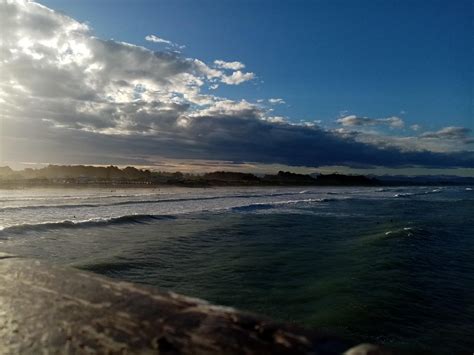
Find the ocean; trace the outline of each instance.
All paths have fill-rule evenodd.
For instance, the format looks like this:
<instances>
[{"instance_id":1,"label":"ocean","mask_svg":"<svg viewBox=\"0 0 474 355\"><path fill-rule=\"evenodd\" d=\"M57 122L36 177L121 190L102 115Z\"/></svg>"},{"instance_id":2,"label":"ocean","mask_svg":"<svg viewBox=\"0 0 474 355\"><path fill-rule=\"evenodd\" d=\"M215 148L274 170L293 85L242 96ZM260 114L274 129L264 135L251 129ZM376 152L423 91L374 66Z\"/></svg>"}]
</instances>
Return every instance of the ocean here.
<instances>
[{"instance_id":1,"label":"ocean","mask_svg":"<svg viewBox=\"0 0 474 355\"><path fill-rule=\"evenodd\" d=\"M474 347L474 192L471 186L431 187L375 187L207 188L159 188L139 189L85 188L63 189L57 188L0 190L0 251L75 267L123 280L150 285L217 303L264 314L276 319L325 330L355 341L380 343L403 349L441 353L472 353Z\"/></svg>"}]
</instances>

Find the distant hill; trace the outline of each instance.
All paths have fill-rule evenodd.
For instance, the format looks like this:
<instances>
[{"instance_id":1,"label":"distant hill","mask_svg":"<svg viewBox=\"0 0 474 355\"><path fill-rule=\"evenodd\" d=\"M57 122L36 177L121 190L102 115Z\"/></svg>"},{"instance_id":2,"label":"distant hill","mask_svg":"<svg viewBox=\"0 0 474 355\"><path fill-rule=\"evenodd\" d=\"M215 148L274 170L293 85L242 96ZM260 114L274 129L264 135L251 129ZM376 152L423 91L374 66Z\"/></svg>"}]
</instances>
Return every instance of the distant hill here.
<instances>
[{"instance_id":1,"label":"distant hill","mask_svg":"<svg viewBox=\"0 0 474 355\"><path fill-rule=\"evenodd\" d=\"M155 186L160 185L199 187L217 186L337 186L424 185L474 185L474 178L468 177L444 176L420 176L416 177L396 176L374 176L331 174L314 174L310 175L293 173L288 171L280 171L276 174L268 174L260 177L249 173L222 171L207 173L203 175L152 171L133 167L128 167L121 169L115 166L101 167L77 165L71 166L50 165L45 168L35 169L28 168L21 171L15 171L8 167L0 167L0 186L12 186L23 185L32 186L55 185L150 185Z\"/></svg>"},{"instance_id":2,"label":"distant hill","mask_svg":"<svg viewBox=\"0 0 474 355\"><path fill-rule=\"evenodd\" d=\"M377 180L361 176L352 176L336 174L312 176L284 171L279 171L276 175L269 174L259 177L253 174L238 172L218 171L200 175L186 174L179 172L172 173L166 172L155 172L129 167L122 169L115 166L99 167L78 165L70 166L50 165L44 168L36 169L27 168L21 171L14 171L8 167L0 167L0 184L5 185L91 185L97 184L102 185L162 185L185 186L295 186L310 185L314 186L323 185L334 185L338 186L359 185L369 186L378 184Z\"/></svg>"},{"instance_id":3,"label":"distant hill","mask_svg":"<svg viewBox=\"0 0 474 355\"><path fill-rule=\"evenodd\" d=\"M245 185L254 185L260 183L261 179L254 175L253 174L237 172L233 172L217 171L219 172L206 173L201 178L210 184L217 185L226 185L233 184L237 183Z\"/></svg>"},{"instance_id":4,"label":"distant hill","mask_svg":"<svg viewBox=\"0 0 474 355\"><path fill-rule=\"evenodd\" d=\"M277 175L266 175L262 178L262 182L265 182L270 184L285 185L316 185L317 183L316 179L309 175L299 174L289 172L279 171Z\"/></svg>"}]
</instances>

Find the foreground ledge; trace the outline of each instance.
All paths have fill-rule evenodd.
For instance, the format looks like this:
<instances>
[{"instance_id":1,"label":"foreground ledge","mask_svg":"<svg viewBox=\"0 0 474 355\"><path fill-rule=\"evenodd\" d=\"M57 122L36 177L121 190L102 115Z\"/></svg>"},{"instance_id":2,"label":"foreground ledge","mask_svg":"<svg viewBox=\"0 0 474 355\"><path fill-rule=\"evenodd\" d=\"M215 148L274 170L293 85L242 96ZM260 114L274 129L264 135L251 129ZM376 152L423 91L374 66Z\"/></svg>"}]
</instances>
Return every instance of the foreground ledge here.
<instances>
[{"instance_id":1,"label":"foreground ledge","mask_svg":"<svg viewBox=\"0 0 474 355\"><path fill-rule=\"evenodd\" d=\"M237 311L231 308L212 305L204 301L129 283L121 282L87 272L53 265L41 261L18 258L0 253L0 352L11 354L80 354L84 353L115 354L270 354L391 354L391 352L372 345L360 345L354 348L348 342L314 331L309 331L278 323L253 314Z\"/></svg>"}]
</instances>

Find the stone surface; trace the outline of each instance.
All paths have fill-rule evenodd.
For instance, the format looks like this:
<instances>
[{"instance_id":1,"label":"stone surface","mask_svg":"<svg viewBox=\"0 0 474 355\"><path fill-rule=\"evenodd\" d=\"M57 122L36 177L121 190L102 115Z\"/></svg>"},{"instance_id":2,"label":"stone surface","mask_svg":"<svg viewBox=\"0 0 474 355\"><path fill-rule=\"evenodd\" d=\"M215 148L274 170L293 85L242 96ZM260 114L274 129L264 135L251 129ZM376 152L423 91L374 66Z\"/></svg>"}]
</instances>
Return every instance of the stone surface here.
<instances>
[{"instance_id":1,"label":"stone surface","mask_svg":"<svg viewBox=\"0 0 474 355\"><path fill-rule=\"evenodd\" d=\"M110 279L94 274L48 264L42 261L30 260L0 254L0 354L76 354L89 353L114 354L341 354L347 350L351 345L333 337L280 324L252 314L237 311L231 308L211 305L205 301ZM348 354L376 354L371 347L369 352L348 352Z\"/></svg>"},{"instance_id":2,"label":"stone surface","mask_svg":"<svg viewBox=\"0 0 474 355\"><path fill-rule=\"evenodd\" d=\"M360 344L344 352L344 355L391 355L394 353L393 352L387 349L383 349L380 347L376 345L372 344Z\"/></svg>"}]
</instances>

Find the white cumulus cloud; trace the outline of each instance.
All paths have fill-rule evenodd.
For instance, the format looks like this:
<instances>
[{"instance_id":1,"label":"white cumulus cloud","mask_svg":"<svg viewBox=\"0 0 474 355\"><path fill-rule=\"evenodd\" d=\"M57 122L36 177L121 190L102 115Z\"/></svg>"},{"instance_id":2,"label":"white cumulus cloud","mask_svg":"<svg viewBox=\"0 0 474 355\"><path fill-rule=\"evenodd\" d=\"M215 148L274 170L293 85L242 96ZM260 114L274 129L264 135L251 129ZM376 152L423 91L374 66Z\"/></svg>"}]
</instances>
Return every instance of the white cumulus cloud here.
<instances>
[{"instance_id":1,"label":"white cumulus cloud","mask_svg":"<svg viewBox=\"0 0 474 355\"><path fill-rule=\"evenodd\" d=\"M284 104L286 103L283 99L279 98L270 98L268 101L269 103L274 105L279 104Z\"/></svg>"},{"instance_id":2,"label":"white cumulus cloud","mask_svg":"<svg viewBox=\"0 0 474 355\"><path fill-rule=\"evenodd\" d=\"M227 62L222 60L215 60L214 63L218 68L233 70L239 70L245 68L245 66L243 63L236 61L231 62Z\"/></svg>"},{"instance_id":3,"label":"white cumulus cloud","mask_svg":"<svg viewBox=\"0 0 474 355\"><path fill-rule=\"evenodd\" d=\"M221 77L221 81L229 85L238 85L244 82L251 80L255 78L255 74L251 72L244 73L239 70L234 72L233 71L232 75L224 75Z\"/></svg>"}]
</instances>

